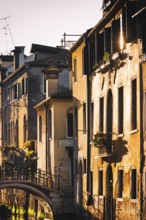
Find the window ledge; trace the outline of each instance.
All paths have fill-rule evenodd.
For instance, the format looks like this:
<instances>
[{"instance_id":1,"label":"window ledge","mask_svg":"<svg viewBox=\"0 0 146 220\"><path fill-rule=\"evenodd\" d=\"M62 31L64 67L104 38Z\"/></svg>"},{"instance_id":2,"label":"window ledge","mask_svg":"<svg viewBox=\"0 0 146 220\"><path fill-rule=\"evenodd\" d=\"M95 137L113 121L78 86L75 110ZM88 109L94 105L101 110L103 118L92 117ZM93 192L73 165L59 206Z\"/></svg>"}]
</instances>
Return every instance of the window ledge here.
<instances>
[{"instance_id":1,"label":"window ledge","mask_svg":"<svg viewBox=\"0 0 146 220\"><path fill-rule=\"evenodd\" d=\"M104 198L103 195L99 195L99 199L103 199Z\"/></svg>"},{"instance_id":2,"label":"window ledge","mask_svg":"<svg viewBox=\"0 0 146 220\"><path fill-rule=\"evenodd\" d=\"M118 203L119 202L123 202L123 198L117 198Z\"/></svg>"},{"instance_id":3,"label":"window ledge","mask_svg":"<svg viewBox=\"0 0 146 220\"><path fill-rule=\"evenodd\" d=\"M118 134L118 137L123 137L124 136L123 132L122 134Z\"/></svg>"},{"instance_id":4,"label":"window ledge","mask_svg":"<svg viewBox=\"0 0 146 220\"><path fill-rule=\"evenodd\" d=\"M133 129L135 130L131 130L130 133L131 134L137 133L138 131L138 129Z\"/></svg>"},{"instance_id":5,"label":"window ledge","mask_svg":"<svg viewBox=\"0 0 146 220\"><path fill-rule=\"evenodd\" d=\"M133 203L138 203L138 200L136 199L130 199L130 202Z\"/></svg>"}]
</instances>

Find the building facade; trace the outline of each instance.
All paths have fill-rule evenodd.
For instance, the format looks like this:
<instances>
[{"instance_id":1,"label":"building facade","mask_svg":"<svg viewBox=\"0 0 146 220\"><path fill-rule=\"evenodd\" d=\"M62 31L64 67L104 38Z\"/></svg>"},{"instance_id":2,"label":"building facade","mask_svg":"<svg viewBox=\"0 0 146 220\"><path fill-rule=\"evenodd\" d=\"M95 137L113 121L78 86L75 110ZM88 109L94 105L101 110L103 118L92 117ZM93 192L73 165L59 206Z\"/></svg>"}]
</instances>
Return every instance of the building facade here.
<instances>
[{"instance_id":1,"label":"building facade","mask_svg":"<svg viewBox=\"0 0 146 220\"><path fill-rule=\"evenodd\" d=\"M142 66L140 57L144 57L145 49L145 32L144 28L145 22L145 5L144 1L124 1L103 1L103 18L92 29L87 31L71 49L72 55L73 77L74 78L73 89L74 119L77 132L77 139L75 130L74 136L75 144L76 183L77 187L75 198L78 212L89 219L104 219L108 220L113 219L144 219L145 214L144 212L145 172L144 142L143 117L145 111L144 102L144 80L143 80L145 69L143 59Z\"/></svg>"}]
</instances>

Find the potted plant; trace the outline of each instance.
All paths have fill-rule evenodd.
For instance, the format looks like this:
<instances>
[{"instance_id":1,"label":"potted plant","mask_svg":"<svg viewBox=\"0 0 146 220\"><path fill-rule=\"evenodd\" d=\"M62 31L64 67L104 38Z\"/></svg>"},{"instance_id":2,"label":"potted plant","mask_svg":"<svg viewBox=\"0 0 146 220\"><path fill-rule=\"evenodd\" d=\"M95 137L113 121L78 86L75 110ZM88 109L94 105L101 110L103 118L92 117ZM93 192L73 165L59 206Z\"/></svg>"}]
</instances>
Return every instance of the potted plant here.
<instances>
[{"instance_id":1,"label":"potted plant","mask_svg":"<svg viewBox=\"0 0 146 220\"><path fill-rule=\"evenodd\" d=\"M107 145L106 144L107 139L106 134L105 134L102 132L97 132L94 136L93 143L94 141L94 146L98 147L102 147Z\"/></svg>"}]
</instances>

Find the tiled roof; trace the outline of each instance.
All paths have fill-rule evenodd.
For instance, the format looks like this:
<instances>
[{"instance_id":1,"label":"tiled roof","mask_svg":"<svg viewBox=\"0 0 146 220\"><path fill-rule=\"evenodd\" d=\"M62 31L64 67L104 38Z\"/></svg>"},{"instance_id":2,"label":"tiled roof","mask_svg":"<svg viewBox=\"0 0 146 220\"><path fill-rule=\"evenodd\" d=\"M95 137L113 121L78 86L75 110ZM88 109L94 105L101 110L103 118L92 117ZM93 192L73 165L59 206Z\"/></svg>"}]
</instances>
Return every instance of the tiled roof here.
<instances>
[{"instance_id":1,"label":"tiled roof","mask_svg":"<svg viewBox=\"0 0 146 220\"><path fill-rule=\"evenodd\" d=\"M58 92L51 95L51 98L56 99L54 98L59 99L71 99L72 97L72 90L66 90L68 91Z\"/></svg>"},{"instance_id":2,"label":"tiled roof","mask_svg":"<svg viewBox=\"0 0 146 220\"><path fill-rule=\"evenodd\" d=\"M72 90L65 90L67 91L59 92L55 93L50 96L41 102L37 104L34 108L36 109L40 107L51 100L52 99L63 99L67 100L72 99Z\"/></svg>"},{"instance_id":3,"label":"tiled roof","mask_svg":"<svg viewBox=\"0 0 146 220\"><path fill-rule=\"evenodd\" d=\"M13 61L13 55L0 55L0 57L2 60L3 61Z\"/></svg>"},{"instance_id":4,"label":"tiled roof","mask_svg":"<svg viewBox=\"0 0 146 220\"><path fill-rule=\"evenodd\" d=\"M56 47L47 46L43 45L36 44L32 44L31 48L30 53L34 53L40 51L56 53L61 53L59 52L66 50L64 48Z\"/></svg>"},{"instance_id":5,"label":"tiled roof","mask_svg":"<svg viewBox=\"0 0 146 220\"><path fill-rule=\"evenodd\" d=\"M68 67L70 65L71 61L71 54L68 50L64 50L64 51L58 54L50 56L49 57L34 61L28 63L29 65L34 66L51 66L49 65L53 66L64 67Z\"/></svg>"}]
</instances>

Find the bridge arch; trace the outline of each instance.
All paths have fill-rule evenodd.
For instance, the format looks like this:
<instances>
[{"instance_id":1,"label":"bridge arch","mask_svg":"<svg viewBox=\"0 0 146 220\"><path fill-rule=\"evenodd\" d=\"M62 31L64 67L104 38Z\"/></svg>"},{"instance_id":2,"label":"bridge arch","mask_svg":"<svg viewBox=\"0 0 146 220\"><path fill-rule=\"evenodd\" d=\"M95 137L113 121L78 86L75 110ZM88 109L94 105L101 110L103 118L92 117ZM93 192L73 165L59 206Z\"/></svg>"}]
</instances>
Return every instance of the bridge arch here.
<instances>
[{"instance_id":1,"label":"bridge arch","mask_svg":"<svg viewBox=\"0 0 146 220\"><path fill-rule=\"evenodd\" d=\"M43 192L39 189L38 189L35 187L31 185L28 185L28 183L22 182L23 183L19 182L20 183L15 182L11 182L7 181L8 182L4 181L6 182L0 182L0 190L5 189L11 188L18 189L29 192L31 194L36 196L41 203L41 204L45 205L43 207L46 214L50 212L51 209L53 216L57 214L57 211L55 206L49 197L49 193L48 192L48 196ZM54 192L52 191L50 190L50 192Z\"/></svg>"}]
</instances>

